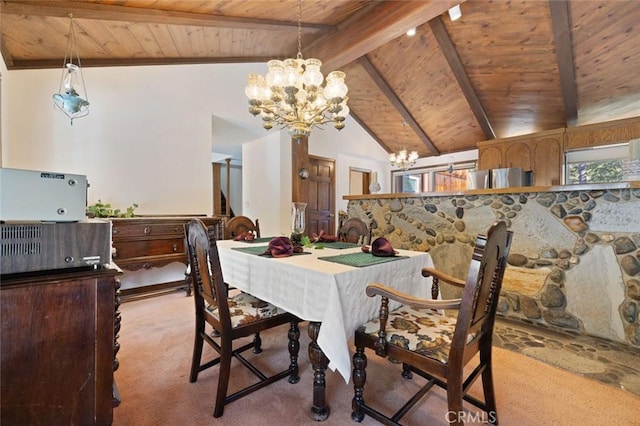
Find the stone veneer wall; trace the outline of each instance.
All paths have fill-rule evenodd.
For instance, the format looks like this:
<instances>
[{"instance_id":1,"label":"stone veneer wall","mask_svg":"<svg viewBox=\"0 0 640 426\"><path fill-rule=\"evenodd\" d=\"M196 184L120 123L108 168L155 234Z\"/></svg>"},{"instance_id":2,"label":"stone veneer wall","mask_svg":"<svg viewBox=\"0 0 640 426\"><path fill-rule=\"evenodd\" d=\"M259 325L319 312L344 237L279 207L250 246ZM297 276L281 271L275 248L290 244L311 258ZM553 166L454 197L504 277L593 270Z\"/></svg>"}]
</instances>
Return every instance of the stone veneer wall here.
<instances>
[{"instance_id":1,"label":"stone veneer wall","mask_svg":"<svg viewBox=\"0 0 640 426\"><path fill-rule=\"evenodd\" d=\"M600 337L640 347L640 189L609 189L599 190L473 195L434 195L388 198L349 200L348 217L359 217L371 224L373 238L384 236L397 248L431 252L436 268L464 279L477 234L485 232L494 220L504 220L514 235L498 309L500 315L567 331ZM457 297L456 290L443 285L443 297Z\"/></svg>"}]
</instances>

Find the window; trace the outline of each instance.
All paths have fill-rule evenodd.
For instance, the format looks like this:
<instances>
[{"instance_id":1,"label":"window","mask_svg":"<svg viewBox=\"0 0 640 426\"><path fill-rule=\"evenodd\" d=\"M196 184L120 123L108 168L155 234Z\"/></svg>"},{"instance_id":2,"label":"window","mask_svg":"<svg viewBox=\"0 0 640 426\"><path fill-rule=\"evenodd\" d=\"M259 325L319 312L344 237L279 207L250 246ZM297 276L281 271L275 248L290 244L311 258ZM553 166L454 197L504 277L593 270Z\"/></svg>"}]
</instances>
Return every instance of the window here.
<instances>
[{"instance_id":1,"label":"window","mask_svg":"<svg viewBox=\"0 0 640 426\"><path fill-rule=\"evenodd\" d=\"M565 180L566 184L606 183L640 179L640 159L632 159L630 152L630 143L611 145L567 152L565 155Z\"/></svg>"},{"instance_id":2,"label":"window","mask_svg":"<svg viewBox=\"0 0 640 426\"><path fill-rule=\"evenodd\" d=\"M442 165L427 167L405 171L392 171L392 192L405 193L437 192L462 191L467 189L467 172L475 168L475 162L467 162L455 164Z\"/></svg>"}]
</instances>

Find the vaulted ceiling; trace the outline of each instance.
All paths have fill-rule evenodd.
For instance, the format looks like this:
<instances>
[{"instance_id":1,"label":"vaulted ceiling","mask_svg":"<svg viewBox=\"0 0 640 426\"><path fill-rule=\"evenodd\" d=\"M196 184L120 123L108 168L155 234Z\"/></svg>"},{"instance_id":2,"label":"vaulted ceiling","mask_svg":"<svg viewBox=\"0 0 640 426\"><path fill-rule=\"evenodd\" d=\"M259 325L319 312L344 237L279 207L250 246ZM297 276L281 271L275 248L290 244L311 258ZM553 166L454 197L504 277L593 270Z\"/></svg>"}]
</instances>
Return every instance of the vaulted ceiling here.
<instances>
[{"instance_id":1,"label":"vaulted ceiling","mask_svg":"<svg viewBox=\"0 0 640 426\"><path fill-rule=\"evenodd\" d=\"M323 73L338 69L346 73L351 114L382 147L391 153L405 146L424 157L476 148L476 142L566 127L640 116L640 1L530 0L524 1L488 0L393 1L303 0L301 13L303 57L321 59ZM79 53L84 67L171 64L263 62L276 58L294 57L298 48L298 1L119 0L37 1L0 0L1 50L8 69L60 68L68 39L69 13L73 14ZM462 18L451 22L446 10L461 3ZM404 32L416 26L417 34L410 38Z\"/></svg>"}]
</instances>

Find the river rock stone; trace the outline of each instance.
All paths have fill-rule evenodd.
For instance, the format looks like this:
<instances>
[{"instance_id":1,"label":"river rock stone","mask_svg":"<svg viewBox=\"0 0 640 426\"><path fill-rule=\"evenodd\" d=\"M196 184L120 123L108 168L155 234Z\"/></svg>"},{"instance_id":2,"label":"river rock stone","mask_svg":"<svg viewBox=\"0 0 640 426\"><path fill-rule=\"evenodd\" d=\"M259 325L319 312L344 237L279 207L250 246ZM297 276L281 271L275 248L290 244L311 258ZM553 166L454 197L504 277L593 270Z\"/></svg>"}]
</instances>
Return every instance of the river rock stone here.
<instances>
[{"instance_id":1,"label":"river rock stone","mask_svg":"<svg viewBox=\"0 0 640 426\"><path fill-rule=\"evenodd\" d=\"M621 307L622 318L629 323L635 323L637 319L637 314L638 308L635 302L631 301L627 301Z\"/></svg>"},{"instance_id":2,"label":"river rock stone","mask_svg":"<svg viewBox=\"0 0 640 426\"><path fill-rule=\"evenodd\" d=\"M554 269L549 275L549 277L553 282L558 283L562 283L564 280L564 276L565 278L563 271L559 269Z\"/></svg>"},{"instance_id":3,"label":"river rock stone","mask_svg":"<svg viewBox=\"0 0 640 426\"><path fill-rule=\"evenodd\" d=\"M615 249L616 254L625 254L633 251L637 248L633 241L628 237L620 237L613 241Z\"/></svg>"},{"instance_id":4,"label":"river rock stone","mask_svg":"<svg viewBox=\"0 0 640 426\"><path fill-rule=\"evenodd\" d=\"M521 254L513 253L515 254L509 254L507 261L509 265L520 267L526 265L528 260L527 257Z\"/></svg>"},{"instance_id":5,"label":"river rock stone","mask_svg":"<svg viewBox=\"0 0 640 426\"><path fill-rule=\"evenodd\" d=\"M630 276L634 276L640 272L640 261L635 257L630 255L626 255L620 260L620 264L625 273Z\"/></svg>"},{"instance_id":6,"label":"river rock stone","mask_svg":"<svg viewBox=\"0 0 640 426\"><path fill-rule=\"evenodd\" d=\"M564 222L572 231L578 233L576 232L584 231L588 229L588 227L584 222L582 218L577 216L569 216L565 218L564 217Z\"/></svg>"},{"instance_id":7,"label":"river rock stone","mask_svg":"<svg viewBox=\"0 0 640 426\"><path fill-rule=\"evenodd\" d=\"M541 312L535 300L531 297L525 297L527 296L521 298L521 306L522 312L527 318L532 319L540 319L542 316Z\"/></svg>"},{"instance_id":8,"label":"river rock stone","mask_svg":"<svg viewBox=\"0 0 640 426\"><path fill-rule=\"evenodd\" d=\"M564 306L565 302L565 296L561 289L556 285L552 284L547 286L546 291L542 293L540 300L542 306L549 308L559 308Z\"/></svg>"},{"instance_id":9,"label":"river rock stone","mask_svg":"<svg viewBox=\"0 0 640 426\"><path fill-rule=\"evenodd\" d=\"M631 279L626 282L627 291L627 297L637 301L640 301L640 281L639 281L635 279Z\"/></svg>"},{"instance_id":10,"label":"river rock stone","mask_svg":"<svg viewBox=\"0 0 640 426\"><path fill-rule=\"evenodd\" d=\"M630 324L625 330L626 334L626 338L634 345L636 346L640 346L640 325L636 324Z\"/></svg>"},{"instance_id":11,"label":"river rock stone","mask_svg":"<svg viewBox=\"0 0 640 426\"><path fill-rule=\"evenodd\" d=\"M557 326L574 330L578 330L580 326L578 320L574 317L564 311L560 310L551 309L543 312L543 317L549 324Z\"/></svg>"}]
</instances>

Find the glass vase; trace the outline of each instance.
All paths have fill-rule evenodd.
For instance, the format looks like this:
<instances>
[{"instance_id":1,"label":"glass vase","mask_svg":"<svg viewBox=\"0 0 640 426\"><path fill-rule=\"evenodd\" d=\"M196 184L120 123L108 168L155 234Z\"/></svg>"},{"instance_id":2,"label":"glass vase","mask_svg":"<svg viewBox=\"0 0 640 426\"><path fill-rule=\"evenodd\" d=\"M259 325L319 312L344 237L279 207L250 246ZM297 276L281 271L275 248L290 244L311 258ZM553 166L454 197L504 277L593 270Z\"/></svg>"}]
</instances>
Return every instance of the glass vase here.
<instances>
[{"instance_id":1,"label":"glass vase","mask_svg":"<svg viewBox=\"0 0 640 426\"><path fill-rule=\"evenodd\" d=\"M294 202L292 204L292 233L300 235L305 232L305 211L308 203Z\"/></svg>"}]
</instances>

